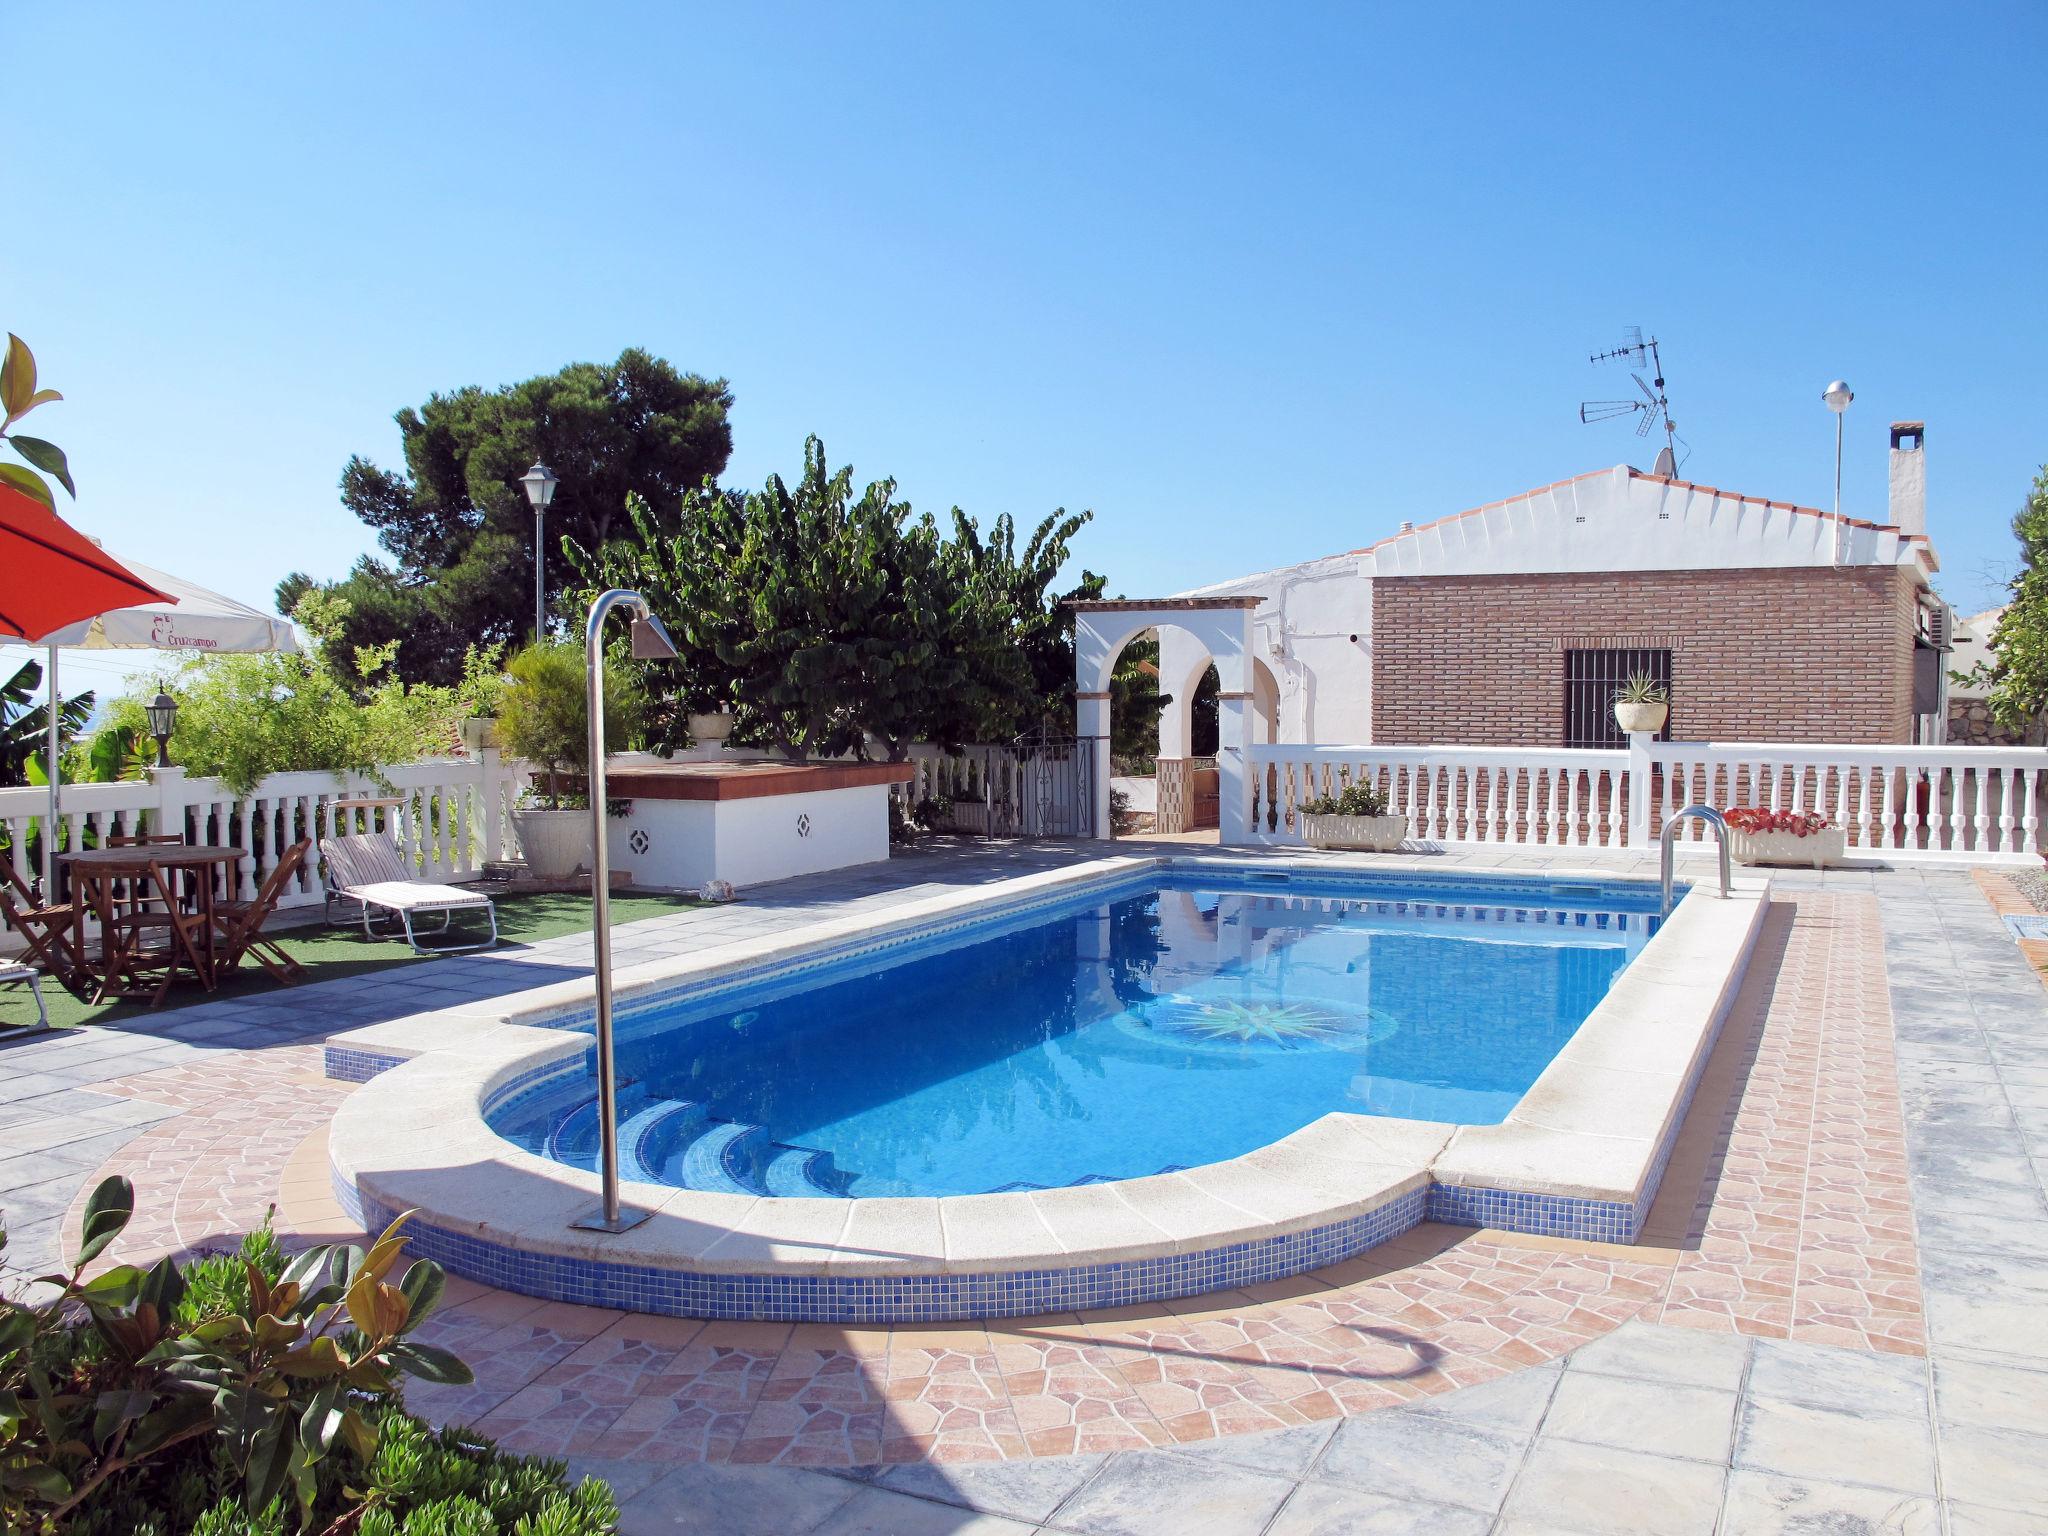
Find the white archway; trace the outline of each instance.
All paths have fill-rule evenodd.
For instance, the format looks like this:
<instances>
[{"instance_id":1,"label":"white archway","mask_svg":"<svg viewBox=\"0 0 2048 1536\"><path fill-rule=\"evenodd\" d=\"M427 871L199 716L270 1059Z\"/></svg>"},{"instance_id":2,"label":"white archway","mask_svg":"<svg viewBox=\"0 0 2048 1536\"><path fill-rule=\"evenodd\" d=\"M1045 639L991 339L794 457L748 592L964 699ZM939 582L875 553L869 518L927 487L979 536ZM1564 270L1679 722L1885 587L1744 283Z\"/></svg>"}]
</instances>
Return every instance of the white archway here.
<instances>
[{"instance_id":1,"label":"white archway","mask_svg":"<svg viewBox=\"0 0 2048 1536\"><path fill-rule=\"evenodd\" d=\"M1249 833L1251 776L1247 750L1252 738L1254 670L1253 613L1263 599L1254 595L1142 600L1074 600L1078 737L1091 742L1096 837L1111 837L1109 798L1110 758L1110 683L1118 657L1128 641L1147 630L1161 631L1163 660L1167 633L1180 630L1212 660L1219 674L1219 842L1246 842Z\"/></svg>"}]
</instances>

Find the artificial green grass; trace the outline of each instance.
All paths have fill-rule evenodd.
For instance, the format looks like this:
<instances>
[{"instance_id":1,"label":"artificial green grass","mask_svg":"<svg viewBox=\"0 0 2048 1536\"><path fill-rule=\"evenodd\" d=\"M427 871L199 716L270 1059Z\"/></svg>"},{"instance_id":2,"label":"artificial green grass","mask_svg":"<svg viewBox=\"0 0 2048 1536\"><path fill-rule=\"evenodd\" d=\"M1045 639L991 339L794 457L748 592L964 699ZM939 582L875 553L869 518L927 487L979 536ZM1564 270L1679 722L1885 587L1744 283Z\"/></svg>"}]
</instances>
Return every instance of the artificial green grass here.
<instances>
[{"instance_id":1,"label":"artificial green grass","mask_svg":"<svg viewBox=\"0 0 2048 1536\"><path fill-rule=\"evenodd\" d=\"M432 962L435 957L414 954L402 938L364 939L359 920L353 927L316 925L278 929L277 941L307 969L297 987L283 987L249 957L210 994L187 976L174 983L161 1008L151 1009L144 1003L126 999L96 1006L75 997L52 979L44 978L42 990L53 1026L68 1027L159 1015L200 1003L271 997L283 1002L304 985ZM590 930L592 905L587 895L560 893L494 897L501 943L532 942ZM612 926L702 905L695 898L614 894L611 900ZM34 1024L34 1005L25 986L0 988L0 1028ZM477 932L481 919L467 914L456 917L459 932Z\"/></svg>"}]
</instances>

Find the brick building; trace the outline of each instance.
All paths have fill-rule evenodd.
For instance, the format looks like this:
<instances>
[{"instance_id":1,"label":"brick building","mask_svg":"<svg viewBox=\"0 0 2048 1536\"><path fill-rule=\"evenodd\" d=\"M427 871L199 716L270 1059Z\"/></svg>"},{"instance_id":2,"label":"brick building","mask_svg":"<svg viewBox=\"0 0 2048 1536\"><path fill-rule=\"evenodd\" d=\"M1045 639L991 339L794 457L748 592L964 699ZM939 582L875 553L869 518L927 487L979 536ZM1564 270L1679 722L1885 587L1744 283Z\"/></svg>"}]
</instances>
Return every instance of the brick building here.
<instances>
[{"instance_id":1,"label":"brick building","mask_svg":"<svg viewBox=\"0 0 2048 1536\"><path fill-rule=\"evenodd\" d=\"M1891 502L1885 522L1834 514L1615 466L1399 531L1365 549L1247 577L1202 592L1257 594L1253 696L1256 739L1333 743L1621 746L1609 706L1627 677L1650 674L1670 687L1673 739L1897 743L1943 739L1946 708L1942 660L1949 615L1929 583L1938 563L1926 532L1922 424L1902 422L1892 427ZM1161 630L1161 683L1177 700L1162 723L1162 756L1186 755L1181 707L1207 659L1183 637Z\"/></svg>"}]
</instances>

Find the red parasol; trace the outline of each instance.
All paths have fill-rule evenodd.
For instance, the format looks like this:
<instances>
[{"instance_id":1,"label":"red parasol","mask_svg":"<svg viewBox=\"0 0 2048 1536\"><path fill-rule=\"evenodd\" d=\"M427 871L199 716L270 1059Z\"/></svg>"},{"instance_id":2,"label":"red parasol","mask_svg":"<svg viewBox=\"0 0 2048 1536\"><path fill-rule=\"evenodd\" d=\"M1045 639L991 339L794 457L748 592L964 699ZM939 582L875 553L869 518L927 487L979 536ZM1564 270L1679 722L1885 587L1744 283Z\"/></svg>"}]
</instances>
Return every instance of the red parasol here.
<instances>
[{"instance_id":1,"label":"red parasol","mask_svg":"<svg viewBox=\"0 0 2048 1536\"><path fill-rule=\"evenodd\" d=\"M119 607L157 600L176 601L132 573L35 499L11 487L0 485L0 635L34 640L69 625Z\"/></svg>"}]
</instances>

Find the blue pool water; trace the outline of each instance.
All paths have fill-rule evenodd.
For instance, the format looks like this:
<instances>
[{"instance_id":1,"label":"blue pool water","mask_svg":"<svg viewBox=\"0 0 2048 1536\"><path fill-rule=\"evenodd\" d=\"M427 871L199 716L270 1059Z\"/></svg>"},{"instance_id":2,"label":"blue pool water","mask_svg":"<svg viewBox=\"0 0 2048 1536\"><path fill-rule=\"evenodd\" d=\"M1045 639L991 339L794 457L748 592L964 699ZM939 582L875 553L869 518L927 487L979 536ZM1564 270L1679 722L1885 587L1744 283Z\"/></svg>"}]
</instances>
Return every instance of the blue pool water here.
<instances>
[{"instance_id":1,"label":"blue pool water","mask_svg":"<svg viewBox=\"0 0 2048 1536\"><path fill-rule=\"evenodd\" d=\"M620 1022L621 1148L627 1176L687 1187L804 1196L948 1194L1055 1186L1141 1175L1222 1160L1274 1141L1334 1110L1484 1125L1503 1119L1655 929L1655 894L1617 885L1293 878L1205 873L1060 906L881 954L660 1006ZM586 1070L516 1099L492 1116L499 1133L539 1153L591 1168L598 1152L593 1082Z\"/></svg>"}]
</instances>

